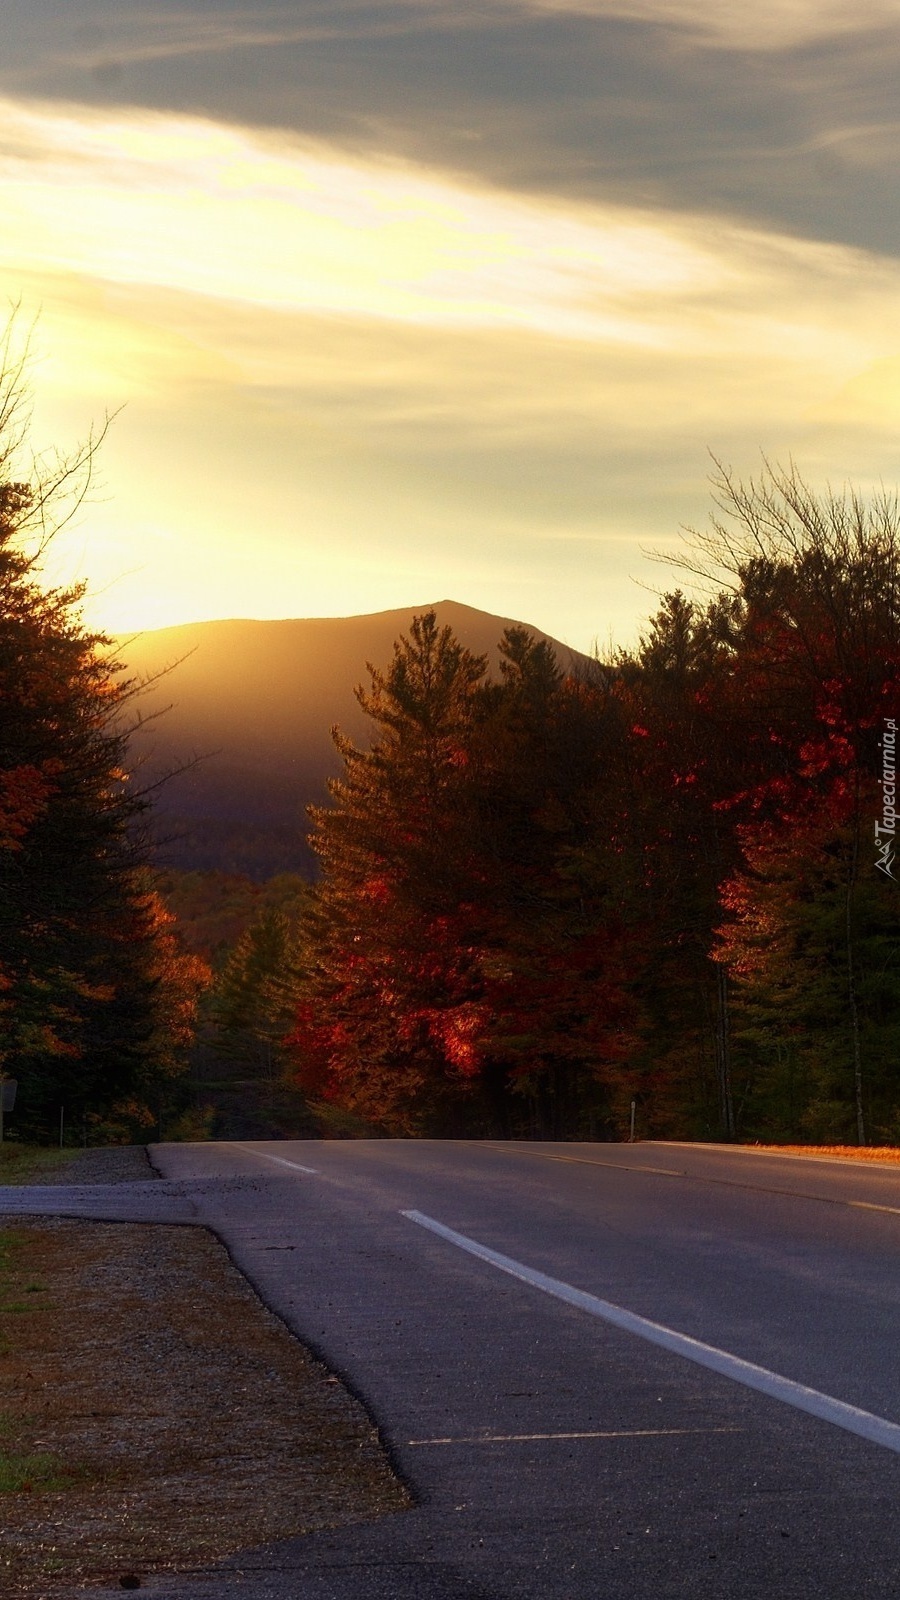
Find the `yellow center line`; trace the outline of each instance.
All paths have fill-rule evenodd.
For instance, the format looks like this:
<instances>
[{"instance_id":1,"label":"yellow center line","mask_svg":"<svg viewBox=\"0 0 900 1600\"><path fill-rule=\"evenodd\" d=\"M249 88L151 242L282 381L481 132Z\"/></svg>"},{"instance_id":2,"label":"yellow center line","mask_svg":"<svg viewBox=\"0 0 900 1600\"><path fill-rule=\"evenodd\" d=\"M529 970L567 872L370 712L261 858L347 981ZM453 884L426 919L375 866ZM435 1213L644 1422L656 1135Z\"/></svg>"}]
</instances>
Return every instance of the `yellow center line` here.
<instances>
[{"instance_id":1,"label":"yellow center line","mask_svg":"<svg viewBox=\"0 0 900 1600\"><path fill-rule=\"evenodd\" d=\"M491 1149L513 1155L529 1156L547 1161L587 1165L624 1173L664 1175L702 1183L739 1189L848 1208L864 1209L900 1216L900 1208L783 1188L714 1177L681 1169L667 1169L643 1164L629 1165L623 1162L608 1162L591 1158L568 1157L510 1145L489 1145Z\"/></svg>"},{"instance_id":2,"label":"yellow center line","mask_svg":"<svg viewBox=\"0 0 900 1600\"><path fill-rule=\"evenodd\" d=\"M619 1170L638 1171L678 1177L685 1177L690 1176L685 1169L669 1169L643 1164L637 1167L626 1167L618 1163L608 1163L594 1160L590 1158L577 1158L546 1154L542 1152L518 1152L526 1154L537 1154L548 1160L573 1164L583 1164L599 1166Z\"/></svg>"},{"instance_id":3,"label":"yellow center line","mask_svg":"<svg viewBox=\"0 0 900 1600\"><path fill-rule=\"evenodd\" d=\"M612 1170L634 1172L646 1172L683 1178L690 1176L685 1169L670 1169L642 1164L632 1167L624 1163L607 1162L593 1158L581 1158L552 1154L543 1151L508 1145L486 1145L485 1147L504 1153L530 1156L549 1161L570 1164L581 1164L601 1167ZM728 1180L718 1180L708 1179L704 1181L728 1182Z\"/></svg>"}]
</instances>

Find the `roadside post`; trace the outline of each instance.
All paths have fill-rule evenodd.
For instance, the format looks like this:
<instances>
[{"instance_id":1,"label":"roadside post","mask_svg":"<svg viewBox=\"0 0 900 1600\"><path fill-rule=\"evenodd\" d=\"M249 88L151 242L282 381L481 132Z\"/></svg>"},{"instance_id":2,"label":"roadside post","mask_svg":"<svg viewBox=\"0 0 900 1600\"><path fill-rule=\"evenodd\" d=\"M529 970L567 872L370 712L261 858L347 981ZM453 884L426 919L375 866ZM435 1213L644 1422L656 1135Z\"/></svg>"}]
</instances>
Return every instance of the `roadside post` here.
<instances>
[{"instance_id":1,"label":"roadside post","mask_svg":"<svg viewBox=\"0 0 900 1600\"><path fill-rule=\"evenodd\" d=\"M5 1126L5 1117L14 1110L17 1087L17 1080L0 1077L0 1142L4 1140Z\"/></svg>"},{"instance_id":2,"label":"roadside post","mask_svg":"<svg viewBox=\"0 0 900 1600\"><path fill-rule=\"evenodd\" d=\"M636 1100L632 1098L630 1108L630 1142L634 1142L635 1138L635 1127L636 1105Z\"/></svg>"}]
</instances>

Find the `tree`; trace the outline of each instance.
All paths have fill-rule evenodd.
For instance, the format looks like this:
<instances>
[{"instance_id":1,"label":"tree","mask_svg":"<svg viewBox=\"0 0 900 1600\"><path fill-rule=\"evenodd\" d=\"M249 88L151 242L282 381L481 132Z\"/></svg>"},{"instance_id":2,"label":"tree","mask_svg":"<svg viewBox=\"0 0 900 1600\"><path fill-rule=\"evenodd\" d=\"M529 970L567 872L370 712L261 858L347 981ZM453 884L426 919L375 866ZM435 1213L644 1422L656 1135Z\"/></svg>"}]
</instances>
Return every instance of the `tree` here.
<instances>
[{"instance_id":1,"label":"tree","mask_svg":"<svg viewBox=\"0 0 900 1600\"><path fill-rule=\"evenodd\" d=\"M169 978L161 970L161 920L147 883L141 825L147 805L127 783L127 708L137 689L113 656L109 639L85 627L81 611L84 587L60 588L41 584L42 561L51 538L88 493L98 440L92 439L71 458L32 463L29 479L19 474L28 419L22 385L24 357L15 360L9 332L0 380L0 1070L19 1079L16 1127L37 1134L48 1132L62 1104L72 1113L103 1115L119 1103L147 1097L155 1071L169 1071L171 1032L163 1016L172 995L173 950L168 952Z\"/></svg>"},{"instance_id":2,"label":"tree","mask_svg":"<svg viewBox=\"0 0 900 1600\"><path fill-rule=\"evenodd\" d=\"M734 663L730 681L740 694L744 781L727 803L735 822L744 862L723 882L724 922L717 959L743 985L757 985L772 963L750 958L761 927L770 924L776 948L796 961L822 941L823 907L830 906L829 960L815 974L820 997L823 972L829 972L834 992L827 1007L819 1006L821 1059L833 1055L836 1040L844 1062L843 1074L831 1071L832 1101L852 1105L856 1139L867 1142L867 1077L863 990L873 993L864 926L873 923L859 914L861 889L872 907L874 844L864 860L864 835L874 827L879 758L878 740L884 717L895 710L900 682L900 515L896 501L881 493L868 503L855 492L815 494L795 472L768 468L744 486L722 471L716 481L718 513L708 532L695 535L684 565L708 579L729 585L728 640ZM826 1040L825 1017L833 1019Z\"/></svg>"},{"instance_id":3,"label":"tree","mask_svg":"<svg viewBox=\"0 0 900 1600\"><path fill-rule=\"evenodd\" d=\"M468 653L430 613L414 619L408 638L398 641L387 672L370 666L371 688L356 691L378 732L371 749L359 750L336 731L335 738L345 762L345 776L331 784L333 807L314 809L312 842L324 869L312 925L312 954L307 994L300 1005L292 1041L303 1087L394 1131L419 1132L452 1100L473 1069L472 1034L477 1030L479 977L476 953L457 937L455 920L465 902L473 867L469 846L471 728L474 702L485 673L485 660Z\"/></svg>"},{"instance_id":4,"label":"tree","mask_svg":"<svg viewBox=\"0 0 900 1600\"><path fill-rule=\"evenodd\" d=\"M883 875L874 830L883 813L880 785L900 688L900 511L888 497L815 495L795 474L770 469L746 487L721 473L712 528L691 543L681 565L710 584L707 595L666 594L638 649L580 680L561 672L551 649L520 628L506 631L496 680L429 616L421 618L361 699L376 725L370 750L339 742L346 765L330 808L317 811L314 843L323 865L291 1048L307 1090L345 1104L389 1132L458 1131L593 1137L624 1133L630 1097L642 1100L642 1130L669 1135L895 1137L900 1129L900 978L893 883Z\"/></svg>"},{"instance_id":5,"label":"tree","mask_svg":"<svg viewBox=\"0 0 900 1600\"><path fill-rule=\"evenodd\" d=\"M415 619L409 639L399 640L388 672L372 669L373 689L359 695L377 725L374 744L364 752L341 741L346 776L333 786L334 807L316 811L313 842L324 864L313 927L310 978L292 1041L304 1085L395 1131L440 1130L608 1132L613 1122L610 1090L630 1024L620 930L611 917L606 854L595 841L598 776L607 742L608 696L562 676L551 649L521 629L509 629L500 644L501 679L488 681L484 659L472 657L431 614Z\"/></svg>"},{"instance_id":6,"label":"tree","mask_svg":"<svg viewBox=\"0 0 900 1600\"><path fill-rule=\"evenodd\" d=\"M216 982L210 1004L211 1042L217 1054L243 1068L247 1075L258 1076L271 1083L282 1074L285 1064L283 1042L290 1030L303 972L306 941L304 923L311 895L310 887L301 880L283 876L272 883L283 890L278 898L260 893L262 904L259 913L238 938Z\"/></svg>"},{"instance_id":7,"label":"tree","mask_svg":"<svg viewBox=\"0 0 900 1600\"><path fill-rule=\"evenodd\" d=\"M647 1047L642 1059L646 1101L652 1108L650 1127L662 1132L684 1132L690 1124L733 1138L735 1122L725 971L710 960L713 930L719 918L718 886L735 857L733 830L719 808L742 770L740 720L725 691L732 669L731 653L722 641L717 607L707 608L677 591L665 595L634 656L619 658L617 689L623 710L626 782L622 790L631 827L622 826L643 953L639 990L647 1022Z\"/></svg>"}]
</instances>

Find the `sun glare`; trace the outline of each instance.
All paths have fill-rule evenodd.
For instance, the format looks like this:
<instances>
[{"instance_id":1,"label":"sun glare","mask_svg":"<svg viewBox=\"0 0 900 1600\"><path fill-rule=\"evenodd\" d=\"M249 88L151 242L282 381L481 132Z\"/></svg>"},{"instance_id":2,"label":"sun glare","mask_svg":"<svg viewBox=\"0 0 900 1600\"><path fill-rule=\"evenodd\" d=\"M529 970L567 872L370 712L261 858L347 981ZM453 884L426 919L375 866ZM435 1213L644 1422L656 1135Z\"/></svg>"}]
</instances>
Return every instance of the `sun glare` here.
<instances>
[{"instance_id":1,"label":"sun glare","mask_svg":"<svg viewBox=\"0 0 900 1600\"><path fill-rule=\"evenodd\" d=\"M680 211L523 196L434 170L201 117L32 102L0 97L0 288L40 315L37 418L49 440L77 437L104 411L127 407L104 457L104 500L59 552L91 580L98 617L119 627L219 615L343 614L450 592L504 614L548 601L547 625L586 645L607 614L639 614L643 601L627 574L642 569L641 542L659 544L683 518L673 489L648 477L647 460L690 459L701 494L708 451L752 450L773 437L815 448L818 435L894 428L896 386L875 369L900 288L900 268L886 257ZM603 547L604 598L583 589L583 557Z\"/></svg>"}]
</instances>

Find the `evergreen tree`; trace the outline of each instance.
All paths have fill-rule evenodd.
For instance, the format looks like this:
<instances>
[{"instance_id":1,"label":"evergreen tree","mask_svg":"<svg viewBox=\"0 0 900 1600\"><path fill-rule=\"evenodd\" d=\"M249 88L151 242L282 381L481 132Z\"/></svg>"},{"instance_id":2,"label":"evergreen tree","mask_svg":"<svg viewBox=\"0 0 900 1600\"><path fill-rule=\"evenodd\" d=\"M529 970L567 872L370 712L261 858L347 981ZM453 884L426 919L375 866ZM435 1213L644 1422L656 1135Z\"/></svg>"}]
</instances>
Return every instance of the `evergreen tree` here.
<instances>
[{"instance_id":1,"label":"evergreen tree","mask_svg":"<svg viewBox=\"0 0 900 1600\"><path fill-rule=\"evenodd\" d=\"M395 1131L420 1132L444 1112L462 1082L478 1068L472 1042L480 1021L478 954L457 936L457 921L465 912L473 867L469 842L471 730L474 702L485 673L485 660L468 653L430 613L414 619L409 638L398 641L387 672L370 667L372 689L356 691L378 730L371 749L361 750L336 733L345 764L345 776L331 785L334 807L315 809L312 842L324 868L315 916L309 992L300 1006L292 1043L303 1087Z\"/></svg>"},{"instance_id":2,"label":"evergreen tree","mask_svg":"<svg viewBox=\"0 0 900 1600\"><path fill-rule=\"evenodd\" d=\"M399 641L388 673L373 672L373 692L360 695L378 728L372 750L360 752L342 741L347 775L333 787L334 808L317 811L314 844L323 861L309 986L292 1043L306 1088L333 1098L394 1131L610 1131L614 1114L609 1094L630 1024L620 930L611 916L606 855L596 844L597 791L606 746L609 697L563 678L550 648L515 628L501 642L501 680L488 682L483 659L471 657L431 614L415 620L409 639Z\"/></svg>"},{"instance_id":3,"label":"evergreen tree","mask_svg":"<svg viewBox=\"0 0 900 1600\"><path fill-rule=\"evenodd\" d=\"M312 891L298 879L292 895L266 905L238 939L217 980L210 1001L210 1043L217 1054L249 1074L273 1082L282 1074L285 1064L283 1041L291 1029L298 994L305 970L306 932L304 924Z\"/></svg>"},{"instance_id":4,"label":"evergreen tree","mask_svg":"<svg viewBox=\"0 0 900 1600\"><path fill-rule=\"evenodd\" d=\"M161 970L160 910L148 888L139 828L146 804L128 787L126 707L135 689L112 655L110 641L84 627L80 606L84 589L46 587L40 581L42 557L54 530L88 490L95 446L92 441L71 461L57 461L25 483L13 474L23 440L21 372L7 349L7 362L0 380L0 1071L19 1080L15 1128L38 1136L50 1131L64 1105L70 1117L105 1116L120 1102L146 1107L156 1071L169 1071L164 1012L177 986L174 958ZM189 992L194 978L182 973Z\"/></svg>"}]
</instances>

